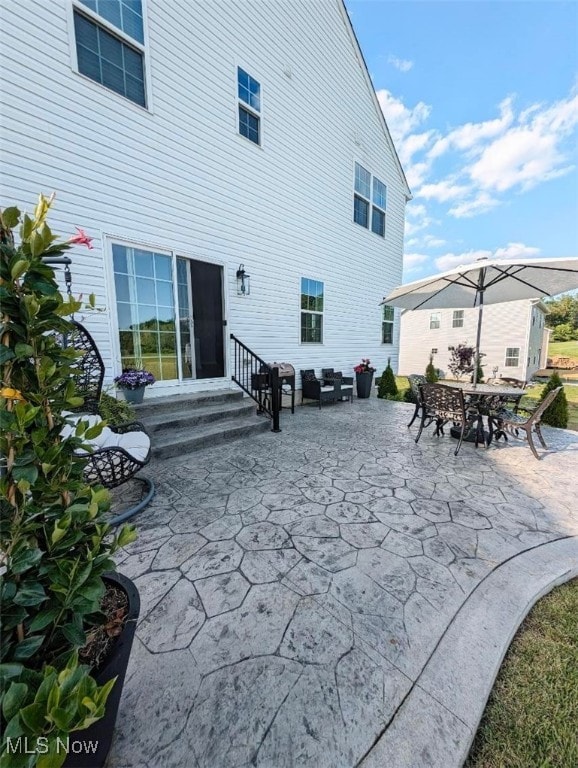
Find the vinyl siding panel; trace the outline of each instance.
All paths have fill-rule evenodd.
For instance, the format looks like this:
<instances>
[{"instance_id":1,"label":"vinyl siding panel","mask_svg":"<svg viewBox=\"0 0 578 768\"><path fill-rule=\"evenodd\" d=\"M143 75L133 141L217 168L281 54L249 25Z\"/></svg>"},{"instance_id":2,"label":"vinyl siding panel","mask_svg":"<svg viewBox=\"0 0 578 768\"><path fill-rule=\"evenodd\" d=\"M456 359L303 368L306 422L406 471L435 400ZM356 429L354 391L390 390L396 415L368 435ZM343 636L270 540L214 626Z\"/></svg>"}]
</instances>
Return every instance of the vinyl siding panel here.
<instances>
[{"instance_id":1,"label":"vinyl siding panel","mask_svg":"<svg viewBox=\"0 0 578 768\"><path fill-rule=\"evenodd\" d=\"M74 46L71 0L12 2L5 3L3 45L2 200L31 210L39 191L58 194L50 225L65 238L78 225L95 237L93 250L73 249L74 292L94 293L102 312L84 316L106 360L108 382L119 370L114 297L112 292L110 242L114 238L224 265L226 327L266 360L290 361L298 368L331 366L349 372L361 357L370 357L381 370L389 357L397 367L399 328L397 319L393 345L381 345L381 297L400 282L406 190L338 0L273 0L266 3L244 0L203 3L151 0L144 4L148 33L145 64L152 98L149 112L74 71L70 59ZM387 185L386 239L353 224L354 162L358 161ZM236 70L239 65L261 82L263 147L257 147L237 133ZM300 345L300 280L302 276L325 282L324 344ZM241 262L251 276L251 296L237 297L235 273Z\"/></svg>"},{"instance_id":2,"label":"vinyl siding panel","mask_svg":"<svg viewBox=\"0 0 578 768\"><path fill-rule=\"evenodd\" d=\"M484 306L480 350L484 355L482 362L485 378L493 377L493 369L497 368L497 376L511 377L528 380L539 367L538 350L543 345L544 329L544 314L535 301L524 300ZM430 329L431 310L405 311L401 319L399 374L423 373L428 363L432 349L439 350L434 356L434 365L441 370L443 376L452 378L448 366L451 356L448 347L464 343L475 347L477 329L478 309L464 309L464 324L462 328L453 328L453 309L434 310L440 315L440 329ZM505 366L506 350L509 346L520 348L519 366ZM533 328L531 324L533 313L537 319ZM530 366L526 364L530 355ZM532 361L536 354L536 363Z\"/></svg>"}]
</instances>

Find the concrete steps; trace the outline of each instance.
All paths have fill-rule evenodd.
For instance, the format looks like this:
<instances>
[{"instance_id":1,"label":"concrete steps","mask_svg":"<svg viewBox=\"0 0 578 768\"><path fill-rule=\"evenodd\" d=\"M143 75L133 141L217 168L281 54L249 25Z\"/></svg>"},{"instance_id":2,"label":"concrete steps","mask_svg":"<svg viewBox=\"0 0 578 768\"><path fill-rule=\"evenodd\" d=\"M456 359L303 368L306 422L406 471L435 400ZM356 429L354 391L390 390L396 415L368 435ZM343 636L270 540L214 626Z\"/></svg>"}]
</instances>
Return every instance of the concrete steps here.
<instances>
[{"instance_id":1,"label":"concrete steps","mask_svg":"<svg viewBox=\"0 0 578 768\"><path fill-rule=\"evenodd\" d=\"M152 398L135 407L136 418L144 424L151 437L153 457L168 458L185 454L218 444L241 438L251 434L271 429L270 418L256 414L256 404L250 398L244 398L241 391L232 390L201 392L188 395L177 395L173 397Z\"/></svg>"}]
</instances>

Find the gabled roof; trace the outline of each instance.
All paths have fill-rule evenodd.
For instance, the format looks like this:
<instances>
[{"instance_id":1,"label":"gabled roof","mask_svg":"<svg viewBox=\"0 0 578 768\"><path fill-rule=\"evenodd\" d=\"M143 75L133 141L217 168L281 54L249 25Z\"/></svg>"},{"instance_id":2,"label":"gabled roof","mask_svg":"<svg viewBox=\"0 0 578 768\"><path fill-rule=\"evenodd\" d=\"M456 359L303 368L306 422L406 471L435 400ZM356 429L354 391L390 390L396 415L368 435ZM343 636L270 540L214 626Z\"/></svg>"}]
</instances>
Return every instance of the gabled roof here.
<instances>
[{"instance_id":1,"label":"gabled roof","mask_svg":"<svg viewBox=\"0 0 578 768\"><path fill-rule=\"evenodd\" d=\"M345 0L336 0L339 7L364 76L368 89L384 131L387 142L390 148L403 185L405 189L406 200L412 199L412 195L388 127L376 94L363 53L360 46L345 4Z\"/></svg>"}]
</instances>

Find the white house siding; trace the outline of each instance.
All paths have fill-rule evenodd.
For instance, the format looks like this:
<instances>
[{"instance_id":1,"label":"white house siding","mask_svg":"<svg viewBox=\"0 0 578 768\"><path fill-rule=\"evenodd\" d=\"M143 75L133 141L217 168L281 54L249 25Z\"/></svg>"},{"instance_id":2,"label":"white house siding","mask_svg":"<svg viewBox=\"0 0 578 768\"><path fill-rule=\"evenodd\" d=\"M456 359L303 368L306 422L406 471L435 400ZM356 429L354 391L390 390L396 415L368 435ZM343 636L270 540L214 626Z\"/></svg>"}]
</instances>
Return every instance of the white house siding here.
<instances>
[{"instance_id":1,"label":"white house siding","mask_svg":"<svg viewBox=\"0 0 578 768\"><path fill-rule=\"evenodd\" d=\"M538 350L547 346L544 340L544 318L547 310L541 302L525 300L484 306L480 350L484 355L482 362L485 377L491 377L496 367L498 376L510 377L528 380L540 366ZM464 309L464 324L462 328L453 328L453 309L404 311L401 320L399 374L423 373L433 349L438 349L433 358L435 366L441 370L443 375L452 377L448 367L451 355L447 347L465 343L475 347L478 317L478 309ZM506 348L520 348L519 366L505 366ZM440 314L440 329L430 329L430 317L435 312ZM532 326L532 316L536 318Z\"/></svg>"},{"instance_id":2,"label":"white house siding","mask_svg":"<svg viewBox=\"0 0 578 768\"><path fill-rule=\"evenodd\" d=\"M72 253L75 292L94 293L103 313L84 317L106 361L108 382L120 369L111 268L110 239L118 239L224 265L227 328L266 360L291 361L297 368L331 366L348 371L363 357L371 357L381 369L389 356L397 367L399 326L397 313L393 345L381 345L381 297L401 281L405 201L409 193L346 19L344 8L338 0L295 0L186 2L182 0L143 0L148 37L146 63L152 100L148 111L72 70L73 47L72 0L3 0L2 84L3 94L1 204L16 204L30 211L38 193L56 191L57 200L50 219L53 230L66 237L77 224L95 238L92 251L76 247ZM354 162L358 161L387 185L386 239L353 223ZM262 91L262 148L237 134L236 66L260 80ZM300 277L306 277L325 282L324 345L300 345ZM251 276L251 296L237 297L235 274L240 262ZM207 388L208 380L182 384L182 388ZM156 394L165 393L167 387L155 386Z\"/></svg>"}]
</instances>

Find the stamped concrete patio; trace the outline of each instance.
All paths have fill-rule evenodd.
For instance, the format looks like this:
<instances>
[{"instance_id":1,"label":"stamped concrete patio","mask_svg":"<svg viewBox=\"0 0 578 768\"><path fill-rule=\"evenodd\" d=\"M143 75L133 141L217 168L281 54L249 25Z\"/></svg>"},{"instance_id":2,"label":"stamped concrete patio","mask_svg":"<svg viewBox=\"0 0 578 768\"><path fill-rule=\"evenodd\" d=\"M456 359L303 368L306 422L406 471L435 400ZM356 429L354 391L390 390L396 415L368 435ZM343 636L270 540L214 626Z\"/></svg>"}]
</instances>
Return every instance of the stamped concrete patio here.
<instances>
[{"instance_id":1,"label":"stamped concrete patio","mask_svg":"<svg viewBox=\"0 0 578 768\"><path fill-rule=\"evenodd\" d=\"M299 407L294 416L283 412L283 434L262 433L249 439L153 465L148 471L159 487L154 503L137 519L139 538L119 559L119 570L134 579L141 593L141 613L108 768L290 768L307 765L317 768L458 766L464 758L501 657L517 624L539 592L570 576L577 550L576 477L578 470L578 433L545 429L547 443L556 449L537 462L524 444L492 446L488 451L465 444L456 458L452 438L434 438L429 429L416 446L414 429L405 428L414 407L372 399L323 408Z\"/></svg>"}]
</instances>

